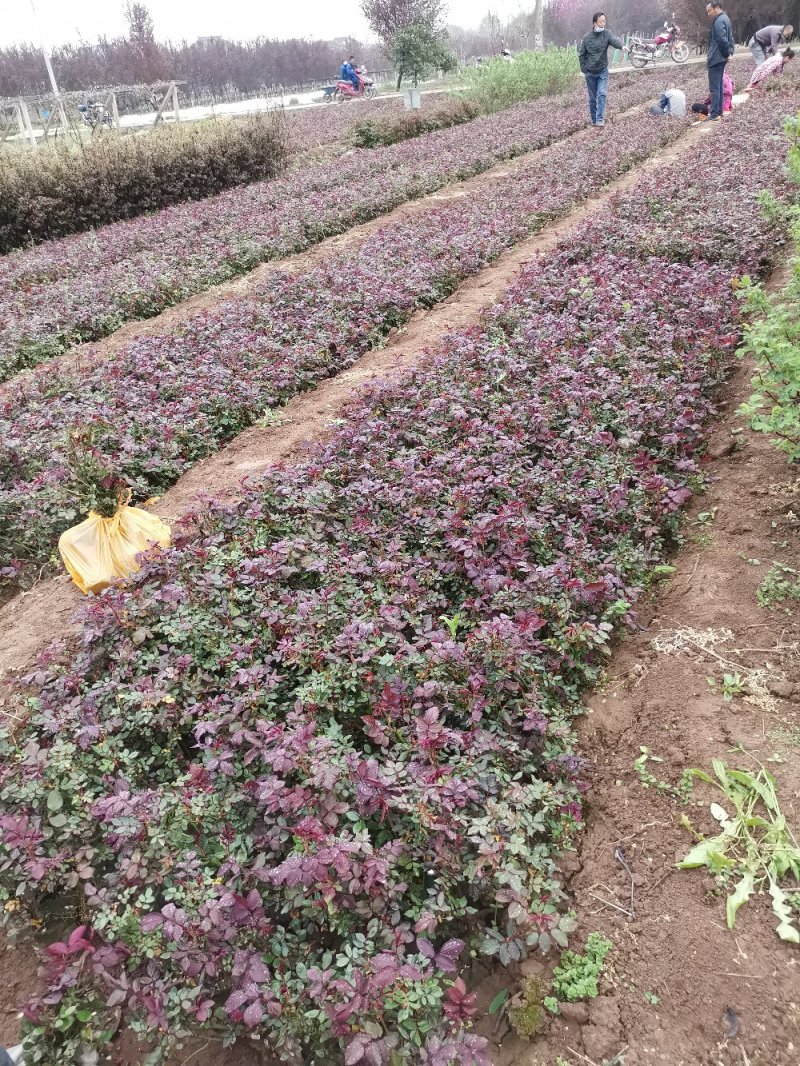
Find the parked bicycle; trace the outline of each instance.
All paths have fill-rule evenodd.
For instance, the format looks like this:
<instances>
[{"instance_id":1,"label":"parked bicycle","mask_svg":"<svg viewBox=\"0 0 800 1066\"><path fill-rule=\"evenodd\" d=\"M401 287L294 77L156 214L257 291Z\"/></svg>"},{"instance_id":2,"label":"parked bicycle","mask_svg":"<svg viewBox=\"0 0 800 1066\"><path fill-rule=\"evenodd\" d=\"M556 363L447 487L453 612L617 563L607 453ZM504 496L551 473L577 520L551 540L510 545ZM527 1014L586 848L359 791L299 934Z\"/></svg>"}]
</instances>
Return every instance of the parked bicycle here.
<instances>
[{"instance_id":1,"label":"parked bicycle","mask_svg":"<svg viewBox=\"0 0 800 1066\"><path fill-rule=\"evenodd\" d=\"M111 128L112 124L112 119L110 114L106 108L100 103L91 100L84 104L79 104L77 109L80 113L84 123L93 133L98 129L105 127Z\"/></svg>"}]
</instances>

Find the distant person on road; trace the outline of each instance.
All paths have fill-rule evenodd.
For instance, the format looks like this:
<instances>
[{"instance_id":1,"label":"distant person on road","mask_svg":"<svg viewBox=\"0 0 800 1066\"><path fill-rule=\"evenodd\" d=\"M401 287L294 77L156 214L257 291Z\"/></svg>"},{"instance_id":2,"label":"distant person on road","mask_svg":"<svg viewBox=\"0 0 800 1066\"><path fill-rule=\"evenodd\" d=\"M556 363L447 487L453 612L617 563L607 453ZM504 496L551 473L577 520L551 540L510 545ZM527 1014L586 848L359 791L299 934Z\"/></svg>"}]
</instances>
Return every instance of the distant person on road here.
<instances>
[{"instance_id":1,"label":"distant person on road","mask_svg":"<svg viewBox=\"0 0 800 1066\"><path fill-rule=\"evenodd\" d=\"M781 46L789 42L794 32L792 25L788 24L782 26L778 25L769 25L757 31L748 41L748 45L758 67L764 64L768 58L777 54Z\"/></svg>"},{"instance_id":2,"label":"distant person on road","mask_svg":"<svg viewBox=\"0 0 800 1066\"><path fill-rule=\"evenodd\" d=\"M349 60L344 61L340 69L340 80L345 81L350 81L353 85L357 92L359 88L359 82L354 63L354 56L350 55Z\"/></svg>"},{"instance_id":3,"label":"distant person on road","mask_svg":"<svg viewBox=\"0 0 800 1066\"><path fill-rule=\"evenodd\" d=\"M658 103L651 106L650 111L653 114L680 118L684 118L687 113L687 106L685 93L673 85L668 87L662 94Z\"/></svg>"},{"instance_id":4,"label":"distant person on road","mask_svg":"<svg viewBox=\"0 0 800 1066\"><path fill-rule=\"evenodd\" d=\"M744 92L748 93L761 85L772 76L781 74L786 63L794 58L796 54L791 48L787 48L784 52L772 57L756 68L747 87Z\"/></svg>"},{"instance_id":5,"label":"distant person on road","mask_svg":"<svg viewBox=\"0 0 800 1066\"><path fill-rule=\"evenodd\" d=\"M584 36L578 46L580 69L585 77L588 93L591 125L598 128L604 128L609 73L607 52L609 47L621 50L625 47L622 41L614 36L606 29L606 14L600 11L593 15L592 30Z\"/></svg>"},{"instance_id":6,"label":"distant person on road","mask_svg":"<svg viewBox=\"0 0 800 1066\"><path fill-rule=\"evenodd\" d=\"M360 83L357 65L355 61L355 57L351 55L348 63L351 73L351 80L357 92L360 88Z\"/></svg>"},{"instance_id":7,"label":"distant person on road","mask_svg":"<svg viewBox=\"0 0 800 1066\"><path fill-rule=\"evenodd\" d=\"M718 122L722 120L723 95L722 88L725 65L736 50L731 22L719 3L707 3L706 12L711 24L709 31L706 60L707 64L711 102L708 116L702 121L714 121Z\"/></svg>"},{"instance_id":8,"label":"distant person on road","mask_svg":"<svg viewBox=\"0 0 800 1066\"><path fill-rule=\"evenodd\" d=\"M734 87L733 82L729 74L726 69L723 76L723 114L732 112L732 100L734 92ZM709 114L711 103L710 93L705 101L694 103L691 107L691 111L695 114L706 116Z\"/></svg>"}]
</instances>

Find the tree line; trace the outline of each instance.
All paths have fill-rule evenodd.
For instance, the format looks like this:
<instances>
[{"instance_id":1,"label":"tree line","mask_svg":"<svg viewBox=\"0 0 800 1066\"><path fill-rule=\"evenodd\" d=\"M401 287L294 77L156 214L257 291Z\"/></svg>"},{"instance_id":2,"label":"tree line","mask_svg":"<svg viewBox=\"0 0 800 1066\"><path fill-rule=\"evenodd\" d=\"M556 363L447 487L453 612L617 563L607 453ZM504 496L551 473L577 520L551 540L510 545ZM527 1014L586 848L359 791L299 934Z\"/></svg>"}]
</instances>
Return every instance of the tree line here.
<instances>
[{"instance_id":1,"label":"tree line","mask_svg":"<svg viewBox=\"0 0 800 1066\"><path fill-rule=\"evenodd\" d=\"M246 42L204 37L192 42L158 41L148 8L138 0L126 6L128 30L124 37L63 45L52 52L53 64L60 87L66 91L89 90L106 86L146 84L167 80L183 80L188 97L225 99L255 94L265 88L317 83L334 78L344 57L352 53L369 69L402 68L404 63L412 63L415 75L427 65L445 65L448 53L464 63L475 57L495 55L505 46L513 51L548 44L566 44L584 35L593 9L602 5L615 32L651 32L674 11L688 41L703 42L707 29L704 0L567 0L533 0L528 9L503 22L490 8L476 31L445 24L446 4L441 0L362 0L362 8L379 40L375 45L344 37L333 41L257 39ZM46 94L50 88L40 50L31 43L0 48L0 96ZM725 6L733 22L736 39L743 43L762 24L788 21L800 27L800 0L730 0Z\"/></svg>"}]
</instances>

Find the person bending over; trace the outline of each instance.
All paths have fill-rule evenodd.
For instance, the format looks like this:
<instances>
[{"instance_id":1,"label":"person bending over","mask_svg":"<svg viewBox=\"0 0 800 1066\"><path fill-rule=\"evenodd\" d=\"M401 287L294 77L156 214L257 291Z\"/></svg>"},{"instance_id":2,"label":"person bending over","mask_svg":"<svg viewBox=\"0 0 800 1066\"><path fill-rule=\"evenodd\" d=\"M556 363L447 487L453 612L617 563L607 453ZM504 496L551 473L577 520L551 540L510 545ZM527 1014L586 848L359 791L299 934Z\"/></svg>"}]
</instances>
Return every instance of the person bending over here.
<instances>
[{"instance_id":1,"label":"person bending over","mask_svg":"<svg viewBox=\"0 0 800 1066\"><path fill-rule=\"evenodd\" d=\"M756 68L747 87L744 91L748 93L765 83L770 77L781 74L787 62L791 61L795 57L796 53L790 48L786 48L783 53L779 53L767 60L760 66Z\"/></svg>"},{"instance_id":2,"label":"person bending over","mask_svg":"<svg viewBox=\"0 0 800 1066\"><path fill-rule=\"evenodd\" d=\"M723 114L728 113L732 111L732 100L734 92L734 86L731 78L726 69L723 75L723 84L722 88L723 98ZM703 102L699 102L692 104L691 111L695 114L706 116L709 114L711 103L710 93Z\"/></svg>"},{"instance_id":3,"label":"person bending over","mask_svg":"<svg viewBox=\"0 0 800 1066\"><path fill-rule=\"evenodd\" d=\"M758 67L761 66L769 58L776 55L782 45L787 44L792 37L794 32L792 25L788 24L782 26L778 25L772 25L766 26L756 32L747 43Z\"/></svg>"},{"instance_id":4,"label":"person bending over","mask_svg":"<svg viewBox=\"0 0 800 1066\"><path fill-rule=\"evenodd\" d=\"M658 104L653 104L650 110L652 114L681 118L685 117L687 112L687 106L685 93L674 85L668 87L661 96Z\"/></svg>"}]
</instances>

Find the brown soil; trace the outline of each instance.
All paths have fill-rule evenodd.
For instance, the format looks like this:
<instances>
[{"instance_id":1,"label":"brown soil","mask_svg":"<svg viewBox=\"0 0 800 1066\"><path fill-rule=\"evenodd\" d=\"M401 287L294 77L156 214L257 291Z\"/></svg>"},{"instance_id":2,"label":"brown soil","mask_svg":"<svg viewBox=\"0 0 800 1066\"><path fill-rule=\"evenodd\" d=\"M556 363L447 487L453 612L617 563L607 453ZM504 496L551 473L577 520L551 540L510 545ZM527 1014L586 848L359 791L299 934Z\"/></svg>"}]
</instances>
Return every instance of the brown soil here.
<instances>
[{"instance_id":1,"label":"brown soil","mask_svg":"<svg viewBox=\"0 0 800 1066\"><path fill-rule=\"evenodd\" d=\"M224 501L235 497L244 478L252 477L275 461L299 454L307 445L322 438L362 384L380 379L386 380L425 358L425 354L448 330L462 328L474 323L482 310L498 300L527 261L552 247L610 197L634 184L641 175L673 161L709 129L703 126L690 128L680 141L659 152L560 221L544 228L542 232L509 250L432 310L418 312L379 349L371 351L346 371L290 402L281 412L280 421L268 428L251 427L214 455L189 470L151 509L170 523L198 508L203 496L212 495ZM53 639L70 633L70 618L82 597L66 575L41 580L31 591L20 594L0 608L0 680L28 671L40 651ZM439 198L458 196L526 162L522 156L500 171L496 169L438 194ZM146 323L132 323L93 349L109 349L126 329L143 331L174 316L185 315L189 301ZM347 240L357 241L354 230L291 260L296 270L301 259L307 264L335 246L341 250ZM287 259L280 264L267 264L235 285L254 284L253 277L264 271L287 268ZM401 207L397 212L422 210L425 200ZM196 297L197 301L222 299L219 290ZM386 224L387 217L359 228L359 232ZM0 714L6 705L0 688ZM596 130L578 136L597 136Z\"/></svg>"}]
</instances>

